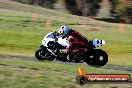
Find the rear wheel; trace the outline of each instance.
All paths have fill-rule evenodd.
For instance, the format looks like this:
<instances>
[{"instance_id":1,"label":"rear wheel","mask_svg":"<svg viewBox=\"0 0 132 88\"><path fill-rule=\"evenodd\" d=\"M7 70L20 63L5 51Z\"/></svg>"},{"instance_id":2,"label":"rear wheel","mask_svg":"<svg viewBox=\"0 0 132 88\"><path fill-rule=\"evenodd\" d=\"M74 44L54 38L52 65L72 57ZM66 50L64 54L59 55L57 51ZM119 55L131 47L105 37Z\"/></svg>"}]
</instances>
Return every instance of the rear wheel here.
<instances>
[{"instance_id":1,"label":"rear wheel","mask_svg":"<svg viewBox=\"0 0 132 88\"><path fill-rule=\"evenodd\" d=\"M52 56L50 53L46 50L48 49L42 49L40 48L36 50L35 53L35 57L40 61L49 60L50 61L54 60L53 54Z\"/></svg>"},{"instance_id":2,"label":"rear wheel","mask_svg":"<svg viewBox=\"0 0 132 88\"><path fill-rule=\"evenodd\" d=\"M108 56L106 52L100 49L95 49L91 52L90 53L86 61L87 64L94 66L104 66L108 61Z\"/></svg>"}]
</instances>

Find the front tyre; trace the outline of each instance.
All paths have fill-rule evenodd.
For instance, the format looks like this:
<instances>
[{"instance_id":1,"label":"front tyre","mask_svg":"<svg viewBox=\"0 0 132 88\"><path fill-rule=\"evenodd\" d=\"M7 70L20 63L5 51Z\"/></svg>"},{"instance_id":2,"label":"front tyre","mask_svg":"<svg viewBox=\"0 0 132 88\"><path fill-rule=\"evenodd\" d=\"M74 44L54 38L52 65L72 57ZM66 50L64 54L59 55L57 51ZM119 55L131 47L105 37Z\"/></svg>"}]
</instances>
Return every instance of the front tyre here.
<instances>
[{"instance_id":1,"label":"front tyre","mask_svg":"<svg viewBox=\"0 0 132 88\"><path fill-rule=\"evenodd\" d=\"M45 51L44 51L40 48L38 48L35 52L35 56L39 61L43 61L47 59L44 57L44 54L46 54Z\"/></svg>"},{"instance_id":2,"label":"front tyre","mask_svg":"<svg viewBox=\"0 0 132 88\"><path fill-rule=\"evenodd\" d=\"M35 53L35 57L40 61L49 60L50 61L54 60L53 54L52 56L49 52L48 52L46 48L42 49L40 48L36 50Z\"/></svg>"}]
</instances>

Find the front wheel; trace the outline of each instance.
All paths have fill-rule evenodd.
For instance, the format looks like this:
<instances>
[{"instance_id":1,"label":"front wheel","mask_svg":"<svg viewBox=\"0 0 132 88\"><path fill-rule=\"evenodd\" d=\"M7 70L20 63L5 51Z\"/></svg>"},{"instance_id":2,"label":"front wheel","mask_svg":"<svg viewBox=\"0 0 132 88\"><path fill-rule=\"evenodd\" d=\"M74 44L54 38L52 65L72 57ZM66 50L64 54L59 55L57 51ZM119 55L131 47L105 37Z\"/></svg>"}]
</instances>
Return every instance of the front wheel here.
<instances>
[{"instance_id":1,"label":"front wheel","mask_svg":"<svg viewBox=\"0 0 132 88\"><path fill-rule=\"evenodd\" d=\"M45 49L43 49L40 48L36 50L35 53L35 57L40 61L49 60L50 61L54 60L54 59L53 55L50 55L50 54L45 47Z\"/></svg>"},{"instance_id":2,"label":"front wheel","mask_svg":"<svg viewBox=\"0 0 132 88\"><path fill-rule=\"evenodd\" d=\"M89 55L86 61L87 64L94 66L104 66L108 61L108 56L106 52L100 49L95 49L91 51L90 51Z\"/></svg>"}]
</instances>

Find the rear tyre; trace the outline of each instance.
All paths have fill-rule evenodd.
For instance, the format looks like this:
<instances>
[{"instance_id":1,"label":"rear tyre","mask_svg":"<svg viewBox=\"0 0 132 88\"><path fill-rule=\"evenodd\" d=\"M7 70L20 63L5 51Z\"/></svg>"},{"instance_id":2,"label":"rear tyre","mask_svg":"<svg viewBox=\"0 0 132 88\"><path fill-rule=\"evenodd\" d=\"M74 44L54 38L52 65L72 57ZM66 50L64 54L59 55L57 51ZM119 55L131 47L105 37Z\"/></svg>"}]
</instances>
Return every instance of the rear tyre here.
<instances>
[{"instance_id":1,"label":"rear tyre","mask_svg":"<svg viewBox=\"0 0 132 88\"><path fill-rule=\"evenodd\" d=\"M94 66L104 66L108 61L108 56L106 52L100 49L94 49L90 54L88 57L88 59L86 61L87 64Z\"/></svg>"}]
</instances>

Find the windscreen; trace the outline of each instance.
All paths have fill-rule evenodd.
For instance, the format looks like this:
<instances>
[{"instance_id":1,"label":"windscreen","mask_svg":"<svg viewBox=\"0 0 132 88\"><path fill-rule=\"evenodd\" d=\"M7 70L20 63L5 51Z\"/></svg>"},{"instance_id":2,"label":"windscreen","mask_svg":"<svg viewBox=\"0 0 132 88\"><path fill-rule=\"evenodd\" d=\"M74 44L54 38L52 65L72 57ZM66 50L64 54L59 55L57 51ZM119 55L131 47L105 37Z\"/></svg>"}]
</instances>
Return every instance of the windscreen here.
<instances>
[{"instance_id":1,"label":"windscreen","mask_svg":"<svg viewBox=\"0 0 132 88\"><path fill-rule=\"evenodd\" d=\"M51 33L50 33L45 37L48 38L55 38L53 34Z\"/></svg>"}]
</instances>

